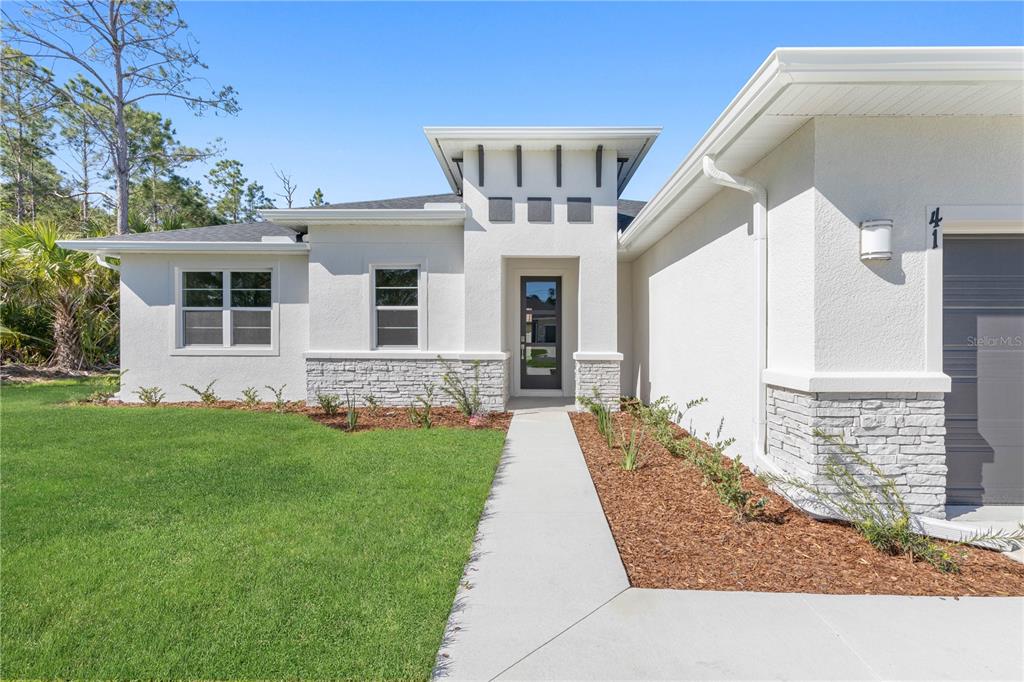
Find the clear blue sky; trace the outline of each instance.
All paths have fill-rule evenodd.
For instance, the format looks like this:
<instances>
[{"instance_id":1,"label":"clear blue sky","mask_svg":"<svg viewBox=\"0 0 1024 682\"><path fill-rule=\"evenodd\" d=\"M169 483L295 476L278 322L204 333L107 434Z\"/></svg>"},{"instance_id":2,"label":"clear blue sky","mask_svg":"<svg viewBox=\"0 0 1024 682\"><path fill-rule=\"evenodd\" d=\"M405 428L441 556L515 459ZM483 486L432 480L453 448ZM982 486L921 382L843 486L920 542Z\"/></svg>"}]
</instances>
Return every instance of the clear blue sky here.
<instances>
[{"instance_id":1,"label":"clear blue sky","mask_svg":"<svg viewBox=\"0 0 1024 682\"><path fill-rule=\"evenodd\" d=\"M229 156L243 161L247 175L278 191L271 164L292 174L299 185L298 196L304 205L317 185L331 202L450 191L420 129L425 125L662 125L665 130L623 196L645 200L653 194L771 50L778 46L936 45L1018 45L1024 43L1024 11L1021 3L868 3L492 4L215 3L185 2L180 9L198 41L212 83L236 86L242 110L236 117L196 117L166 104L182 140L195 145L222 136ZM198 166L188 174L200 177L206 170Z\"/></svg>"}]
</instances>

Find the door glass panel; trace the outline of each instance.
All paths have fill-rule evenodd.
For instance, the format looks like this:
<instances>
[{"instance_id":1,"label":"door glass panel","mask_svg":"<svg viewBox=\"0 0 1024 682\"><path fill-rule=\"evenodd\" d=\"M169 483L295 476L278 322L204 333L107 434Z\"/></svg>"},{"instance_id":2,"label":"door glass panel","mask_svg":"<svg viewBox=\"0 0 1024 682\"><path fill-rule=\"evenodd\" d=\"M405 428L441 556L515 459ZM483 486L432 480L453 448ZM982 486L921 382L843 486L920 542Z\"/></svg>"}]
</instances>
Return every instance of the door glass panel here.
<instances>
[{"instance_id":1,"label":"door glass panel","mask_svg":"<svg viewBox=\"0 0 1024 682\"><path fill-rule=\"evenodd\" d=\"M521 347L521 387L525 389L561 389L561 357L560 348L561 340L560 282L560 278L524 278L522 284L521 325L520 335Z\"/></svg>"}]
</instances>

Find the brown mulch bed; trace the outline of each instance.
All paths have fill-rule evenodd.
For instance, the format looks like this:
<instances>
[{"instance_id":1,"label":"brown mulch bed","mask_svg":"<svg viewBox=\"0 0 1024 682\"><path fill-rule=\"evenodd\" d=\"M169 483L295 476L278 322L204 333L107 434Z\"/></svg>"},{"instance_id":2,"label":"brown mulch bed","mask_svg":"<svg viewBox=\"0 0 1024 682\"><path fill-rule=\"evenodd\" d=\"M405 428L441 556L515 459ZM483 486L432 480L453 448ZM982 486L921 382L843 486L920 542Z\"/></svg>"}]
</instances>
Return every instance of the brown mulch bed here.
<instances>
[{"instance_id":1,"label":"brown mulch bed","mask_svg":"<svg viewBox=\"0 0 1024 682\"><path fill-rule=\"evenodd\" d=\"M966 596L971 595L1024 595L1024 566L993 551L949 545L949 550L962 557L960 574L945 574L925 562L912 562L905 556L892 557L876 550L847 523L814 521L771 490L747 469L744 473L744 486L767 499L766 520L738 521L733 511L720 502L713 488L704 484L701 472L686 460L675 457L654 441L648 440L641 466L631 472L620 469L621 451L612 451L597 430L595 416L572 412L571 419L631 584L636 587L739 591ZM614 417L621 422L631 418L621 412Z\"/></svg>"},{"instance_id":2,"label":"brown mulch bed","mask_svg":"<svg viewBox=\"0 0 1024 682\"><path fill-rule=\"evenodd\" d=\"M470 419L453 407L434 407L431 412L432 428L442 427L475 429L480 428L507 431L512 417L510 412L480 414L472 425ZM405 408L391 407L368 408L361 407L357 409L358 416L356 432L380 429L413 429L421 427L412 423ZM161 403L154 408L138 403L123 403L114 399L103 404L110 406L133 407L142 409L177 408L228 409L259 412L271 412L276 410L272 404L264 403L251 407L237 401L218 401L209 405L197 401ZM318 406L309 406L300 401L287 402L284 412L303 414L311 419L329 427L347 431L347 413L344 407L340 408L338 414L332 417L326 415Z\"/></svg>"},{"instance_id":3,"label":"brown mulch bed","mask_svg":"<svg viewBox=\"0 0 1024 682\"><path fill-rule=\"evenodd\" d=\"M32 383L62 379L79 378L104 375L110 371L100 369L64 370L48 367L12 363L0 365L0 382L7 383Z\"/></svg>"}]
</instances>

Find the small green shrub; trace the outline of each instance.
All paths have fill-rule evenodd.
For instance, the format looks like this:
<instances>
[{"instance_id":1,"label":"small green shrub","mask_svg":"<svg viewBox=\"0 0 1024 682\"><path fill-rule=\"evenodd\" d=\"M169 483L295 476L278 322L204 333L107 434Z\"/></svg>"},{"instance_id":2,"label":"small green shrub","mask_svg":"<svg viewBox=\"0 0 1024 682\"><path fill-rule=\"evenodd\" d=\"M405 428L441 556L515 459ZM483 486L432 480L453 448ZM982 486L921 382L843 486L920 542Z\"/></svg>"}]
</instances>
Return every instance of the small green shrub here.
<instances>
[{"instance_id":1,"label":"small green shrub","mask_svg":"<svg viewBox=\"0 0 1024 682\"><path fill-rule=\"evenodd\" d=\"M461 413L468 417L472 417L481 411L481 402L479 391L480 360L472 362L473 372L472 383L468 382L463 376L461 371L455 368L449 363L438 356L438 360L445 366L445 372L442 377L441 391L452 400Z\"/></svg>"},{"instance_id":2,"label":"small green shrub","mask_svg":"<svg viewBox=\"0 0 1024 682\"><path fill-rule=\"evenodd\" d=\"M620 437L618 445L622 453L621 468L626 471L633 471L640 467L642 451L642 447L645 435L646 426L640 421L634 418L628 428L624 430ZM628 432L628 439L625 437Z\"/></svg>"},{"instance_id":3,"label":"small green shrub","mask_svg":"<svg viewBox=\"0 0 1024 682\"><path fill-rule=\"evenodd\" d=\"M323 394L321 393L316 396L320 409L328 416L336 416L341 406L341 400L339 396L332 394Z\"/></svg>"},{"instance_id":4,"label":"small green shrub","mask_svg":"<svg viewBox=\"0 0 1024 682\"><path fill-rule=\"evenodd\" d=\"M165 393L157 386L150 387L140 387L134 392L146 406L150 406L151 407L159 405L165 397Z\"/></svg>"},{"instance_id":5,"label":"small green shrub","mask_svg":"<svg viewBox=\"0 0 1024 682\"><path fill-rule=\"evenodd\" d=\"M251 408L255 407L261 403L258 391L255 387L250 386L242 390L241 401L245 407Z\"/></svg>"},{"instance_id":6,"label":"small green shrub","mask_svg":"<svg viewBox=\"0 0 1024 682\"><path fill-rule=\"evenodd\" d=\"M209 382L204 389L200 389L190 384L182 384L182 386L190 390L196 394L204 405L211 405L217 402L219 398L213 390L213 387L217 380L216 379Z\"/></svg>"},{"instance_id":7,"label":"small green shrub","mask_svg":"<svg viewBox=\"0 0 1024 682\"><path fill-rule=\"evenodd\" d=\"M122 380L127 371L125 370L112 374L105 375L99 378L98 388L86 398L87 402L102 404L109 402L118 392L121 386Z\"/></svg>"},{"instance_id":8,"label":"small green shrub","mask_svg":"<svg viewBox=\"0 0 1024 682\"><path fill-rule=\"evenodd\" d=\"M356 400L350 393L346 392L346 406L347 410L346 419L347 430L351 432L356 429L358 422L358 413L356 407Z\"/></svg>"},{"instance_id":9,"label":"small green shrub","mask_svg":"<svg viewBox=\"0 0 1024 682\"><path fill-rule=\"evenodd\" d=\"M577 401L591 413L596 418L598 431L604 438L608 447L614 447L615 441L615 435L612 414L608 407L602 402L599 392L595 386L593 392L593 397L578 396Z\"/></svg>"},{"instance_id":10,"label":"small green shrub","mask_svg":"<svg viewBox=\"0 0 1024 682\"><path fill-rule=\"evenodd\" d=\"M424 384L424 394L419 395L413 400L408 409L408 413L411 423L421 428L428 429L432 427L432 414L435 387L429 384Z\"/></svg>"},{"instance_id":11,"label":"small green shrub","mask_svg":"<svg viewBox=\"0 0 1024 682\"><path fill-rule=\"evenodd\" d=\"M287 407L287 403L283 397L286 384L282 384L281 386L276 388L269 385L264 386L271 392L274 397L273 405L276 412L283 412Z\"/></svg>"},{"instance_id":12,"label":"small green shrub","mask_svg":"<svg viewBox=\"0 0 1024 682\"><path fill-rule=\"evenodd\" d=\"M955 556L930 538L917 532L910 512L895 482L874 463L840 438L815 428L814 435L835 448L829 455L822 474L828 482L828 486L819 486L801 479L767 475L766 480L788 491L796 490L806 493L832 515L847 520L876 549L886 554L907 556L913 561L924 561L943 573L959 573L960 557ZM999 531L977 534L961 539L958 544L973 542L1013 545L1024 542L1024 523L1015 531Z\"/></svg>"},{"instance_id":13,"label":"small green shrub","mask_svg":"<svg viewBox=\"0 0 1024 682\"><path fill-rule=\"evenodd\" d=\"M363 401L369 411L371 415L376 415L379 411L381 407L380 401L371 394L369 394L363 398Z\"/></svg>"}]
</instances>

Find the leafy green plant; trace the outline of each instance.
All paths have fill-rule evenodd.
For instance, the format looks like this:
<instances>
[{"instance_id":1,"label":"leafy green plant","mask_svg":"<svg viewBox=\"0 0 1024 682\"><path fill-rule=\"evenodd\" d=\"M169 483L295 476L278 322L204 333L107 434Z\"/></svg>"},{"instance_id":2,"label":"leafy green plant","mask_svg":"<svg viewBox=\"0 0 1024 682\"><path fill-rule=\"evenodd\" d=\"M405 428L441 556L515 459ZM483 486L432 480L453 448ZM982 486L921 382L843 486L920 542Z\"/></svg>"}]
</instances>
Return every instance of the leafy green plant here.
<instances>
[{"instance_id":1,"label":"leafy green plant","mask_svg":"<svg viewBox=\"0 0 1024 682\"><path fill-rule=\"evenodd\" d=\"M369 411L371 415L376 415L382 407L380 401L371 394L369 394L363 398L363 401Z\"/></svg>"},{"instance_id":2,"label":"leafy green plant","mask_svg":"<svg viewBox=\"0 0 1024 682\"><path fill-rule=\"evenodd\" d=\"M635 471L640 465L641 461L642 447L645 435L646 426L641 421L634 418L628 428L625 428L620 436L618 446L622 453L621 468L626 471ZM625 437L628 432L628 439Z\"/></svg>"},{"instance_id":3,"label":"leafy green plant","mask_svg":"<svg viewBox=\"0 0 1024 682\"><path fill-rule=\"evenodd\" d=\"M479 387L480 361L472 362L473 372L472 384L466 380L461 371L455 368L449 363L438 356L438 360L445 366L445 372L442 377L441 391L452 400L461 413L468 417L478 414L481 408L481 403Z\"/></svg>"},{"instance_id":4,"label":"leafy green plant","mask_svg":"<svg viewBox=\"0 0 1024 682\"><path fill-rule=\"evenodd\" d=\"M612 413L608 407L601 399L598 389L594 386L593 393L593 397L578 396L577 401L591 413L596 418L598 431L604 438L608 447L614 447L616 435L614 429Z\"/></svg>"},{"instance_id":5,"label":"leafy green plant","mask_svg":"<svg viewBox=\"0 0 1024 682\"><path fill-rule=\"evenodd\" d=\"M286 384L282 384L281 386L276 388L269 385L264 386L271 392L274 397L273 405L276 412L283 412L287 406L287 401L283 398Z\"/></svg>"},{"instance_id":6,"label":"leafy green plant","mask_svg":"<svg viewBox=\"0 0 1024 682\"><path fill-rule=\"evenodd\" d=\"M190 390L196 394L204 405L211 405L217 402L219 398L213 389L213 387L217 380L216 379L211 381L202 389L189 384L182 384L182 386Z\"/></svg>"},{"instance_id":7,"label":"leafy green plant","mask_svg":"<svg viewBox=\"0 0 1024 682\"><path fill-rule=\"evenodd\" d=\"M127 369L113 374L104 375L100 379L98 388L86 398L87 402L102 404L109 402L117 393L120 389L123 377L127 373Z\"/></svg>"},{"instance_id":8,"label":"leafy green plant","mask_svg":"<svg viewBox=\"0 0 1024 682\"><path fill-rule=\"evenodd\" d=\"M356 400L350 393L346 392L346 406L347 410L346 419L347 430L351 432L356 429L358 422L358 413L356 407Z\"/></svg>"},{"instance_id":9,"label":"leafy green plant","mask_svg":"<svg viewBox=\"0 0 1024 682\"><path fill-rule=\"evenodd\" d=\"M159 405L165 397L165 393L157 386L153 386L151 387L140 387L134 392L146 406L153 407Z\"/></svg>"},{"instance_id":10,"label":"leafy green plant","mask_svg":"<svg viewBox=\"0 0 1024 682\"><path fill-rule=\"evenodd\" d=\"M242 394L241 401L243 405L249 408L255 407L261 403L258 391L255 387L250 386L242 390Z\"/></svg>"},{"instance_id":11,"label":"leafy green plant","mask_svg":"<svg viewBox=\"0 0 1024 682\"><path fill-rule=\"evenodd\" d=\"M835 448L829 454L822 473L828 485L818 485L796 477L766 475L764 479L789 493L798 491L806 494L831 515L846 520L877 550L894 556L907 555L911 561L924 561L943 573L959 573L961 559L930 538L917 532L910 512L894 480L886 475L876 464L847 444L843 438L815 428L814 435ZM1024 542L1024 524L1016 531L999 531L975 534L960 540L957 544L978 543L1014 544Z\"/></svg>"},{"instance_id":12,"label":"leafy green plant","mask_svg":"<svg viewBox=\"0 0 1024 682\"><path fill-rule=\"evenodd\" d=\"M318 393L316 397L321 410L328 416L336 416L341 406L341 400L339 396L332 394L328 394Z\"/></svg>"},{"instance_id":13,"label":"leafy green plant","mask_svg":"<svg viewBox=\"0 0 1024 682\"><path fill-rule=\"evenodd\" d=\"M411 423L425 429L429 429L433 426L432 419L433 402L435 393L435 387L429 384L425 384L423 394L417 396L410 404L408 411L409 418Z\"/></svg>"}]
</instances>

